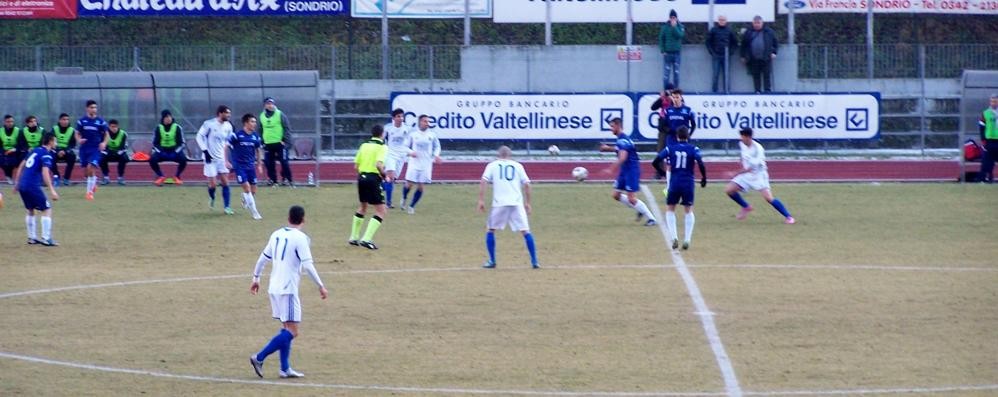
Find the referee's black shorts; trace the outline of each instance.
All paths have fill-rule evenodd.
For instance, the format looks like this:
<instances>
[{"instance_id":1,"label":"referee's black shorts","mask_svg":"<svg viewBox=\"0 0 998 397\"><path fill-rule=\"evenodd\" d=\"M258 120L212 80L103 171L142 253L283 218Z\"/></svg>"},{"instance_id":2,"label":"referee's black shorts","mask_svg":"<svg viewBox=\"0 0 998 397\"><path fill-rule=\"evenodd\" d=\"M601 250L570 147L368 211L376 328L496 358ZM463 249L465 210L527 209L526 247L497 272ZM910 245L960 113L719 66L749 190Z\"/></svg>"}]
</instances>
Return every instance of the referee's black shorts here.
<instances>
[{"instance_id":1,"label":"referee's black shorts","mask_svg":"<svg viewBox=\"0 0 998 397\"><path fill-rule=\"evenodd\" d=\"M376 205L385 204L384 194L382 186L382 179L379 174L373 173L364 173L359 175L357 185L358 189L359 201L365 203Z\"/></svg>"}]
</instances>

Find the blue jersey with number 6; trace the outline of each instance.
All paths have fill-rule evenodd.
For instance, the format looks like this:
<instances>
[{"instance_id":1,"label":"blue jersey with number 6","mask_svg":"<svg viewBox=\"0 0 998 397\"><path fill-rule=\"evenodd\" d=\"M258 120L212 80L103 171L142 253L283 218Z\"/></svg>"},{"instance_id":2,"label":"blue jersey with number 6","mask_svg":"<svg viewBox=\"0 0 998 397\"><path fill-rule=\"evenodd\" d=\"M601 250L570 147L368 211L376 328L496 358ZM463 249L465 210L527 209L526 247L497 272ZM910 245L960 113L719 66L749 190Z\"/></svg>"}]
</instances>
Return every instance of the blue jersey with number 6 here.
<instances>
[{"instance_id":1,"label":"blue jersey with number 6","mask_svg":"<svg viewBox=\"0 0 998 397\"><path fill-rule=\"evenodd\" d=\"M53 157L51 152L45 147L36 147L25 159L24 168L22 169L18 183L19 190L27 190L41 187L43 183L42 172L43 169L51 169L53 162Z\"/></svg>"}]
</instances>

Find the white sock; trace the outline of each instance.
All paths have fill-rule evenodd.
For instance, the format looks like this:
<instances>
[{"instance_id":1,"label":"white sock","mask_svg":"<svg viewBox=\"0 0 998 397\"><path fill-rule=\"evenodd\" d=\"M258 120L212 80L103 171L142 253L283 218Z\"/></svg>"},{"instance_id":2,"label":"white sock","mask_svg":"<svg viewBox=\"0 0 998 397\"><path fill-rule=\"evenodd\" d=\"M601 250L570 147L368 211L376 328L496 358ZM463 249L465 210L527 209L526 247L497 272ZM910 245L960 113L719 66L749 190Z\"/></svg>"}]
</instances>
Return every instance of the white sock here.
<instances>
[{"instance_id":1,"label":"white sock","mask_svg":"<svg viewBox=\"0 0 998 397\"><path fill-rule=\"evenodd\" d=\"M634 208L636 207L630 203L626 195L622 194L621 194L618 199L619 203L620 202L629 208L635 209Z\"/></svg>"},{"instance_id":2,"label":"white sock","mask_svg":"<svg viewBox=\"0 0 998 397\"><path fill-rule=\"evenodd\" d=\"M671 169L670 169L666 171L666 173L665 184L668 185L670 180L671 180Z\"/></svg>"},{"instance_id":3,"label":"white sock","mask_svg":"<svg viewBox=\"0 0 998 397\"><path fill-rule=\"evenodd\" d=\"M92 193L96 184L96 177L94 176L89 176L91 177L87 177L87 191L91 193Z\"/></svg>"},{"instance_id":4,"label":"white sock","mask_svg":"<svg viewBox=\"0 0 998 397\"><path fill-rule=\"evenodd\" d=\"M255 202L255 198L252 193L247 193L247 201L251 210L254 215L258 214L258 210L257 210Z\"/></svg>"},{"instance_id":5,"label":"white sock","mask_svg":"<svg viewBox=\"0 0 998 397\"><path fill-rule=\"evenodd\" d=\"M692 212L685 214L685 231L684 229L685 237L685 242L691 242L695 221L695 216Z\"/></svg>"},{"instance_id":6,"label":"white sock","mask_svg":"<svg viewBox=\"0 0 998 397\"><path fill-rule=\"evenodd\" d=\"M635 209L640 213L650 220L655 220L654 216L644 202L640 200L637 200L634 206L634 210Z\"/></svg>"},{"instance_id":7,"label":"white sock","mask_svg":"<svg viewBox=\"0 0 998 397\"><path fill-rule=\"evenodd\" d=\"M674 211L667 211L666 216L667 227L670 232L670 240L678 239L677 228L677 223L676 216Z\"/></svg>"},{"instance_id":8,"label":"white sock","mask_svg":"<svg viewBox=\"0 0 998 397\"><path fill-rule=\"evenodd\" d=\"M42 239L47 240L51 238L52 219L48 216L41 216L42 230Z\"/></svg>"},{"instance_id":9,"label":"white sock","mask_svg":"<svg viewBox=\"0 0 998 397\"><path fill-rule=\"evenodd\" d=\"M248 207L250 204L250 197L249 199L250 193L246 192L243 192L242 195L242 199L246 206Z\"/></svg>"},{"instance_id":10,"label":"white sock","mask_svg":"<svg viewBox=\"0 0 998 397\"><path fill-rule=\"evenodd\" d=\"M35 217L32 215L26 215L25 220L26 227L27 231L27 235L29 239L35 239L37 238Z\"/></svg>"}]
</instances>

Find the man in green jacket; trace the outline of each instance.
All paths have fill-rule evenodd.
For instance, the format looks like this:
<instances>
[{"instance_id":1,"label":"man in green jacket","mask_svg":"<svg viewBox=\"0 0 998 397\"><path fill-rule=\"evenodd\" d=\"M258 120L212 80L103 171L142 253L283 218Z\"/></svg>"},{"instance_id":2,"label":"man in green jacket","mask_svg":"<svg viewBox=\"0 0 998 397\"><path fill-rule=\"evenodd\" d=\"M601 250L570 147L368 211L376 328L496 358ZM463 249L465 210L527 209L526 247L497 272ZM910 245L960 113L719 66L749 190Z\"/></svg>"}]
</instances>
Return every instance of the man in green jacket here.
<instances>
[{"instance_id":1,"label":"man in green jacket","mask_svg":"<svg viewBox=\"0 0 998 397\"><path fill-rule=\"evenodd\" d=\"M663 88L671 83L675 87L680 88L680 74L681 52L682 42L685 36L685 29L683 25L678 22L678 17L675 10L670 10L669 21L661 27L658 44L660 51L663 55L664 64L663 77Z\"/></svg>"}]
</instances>

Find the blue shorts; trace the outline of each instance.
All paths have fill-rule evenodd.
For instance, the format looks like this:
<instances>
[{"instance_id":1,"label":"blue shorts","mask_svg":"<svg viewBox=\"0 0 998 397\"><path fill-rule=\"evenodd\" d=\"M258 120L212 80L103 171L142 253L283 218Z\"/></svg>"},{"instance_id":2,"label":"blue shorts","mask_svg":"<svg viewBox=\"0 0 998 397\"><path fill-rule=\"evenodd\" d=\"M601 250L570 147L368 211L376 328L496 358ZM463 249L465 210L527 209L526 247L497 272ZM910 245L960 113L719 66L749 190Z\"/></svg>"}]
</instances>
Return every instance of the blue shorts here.
<instances>
[{"instance_id":1,"label":"blue shorts","mask_svg":"<svg viewBox=\"0 0 998 397\"><path fill-rule=\"evenodd\" d=\"M44 211L51 208L50 203L40 187L35 187L22 190L20 190L19 193L26 209L29 210L37 210Z\"/></svg>"},{"instance_id":2,"label":"blue shorts","mask_svg":"<svg viewBox=\"0 0 998 397\"><path fill-rule=\"evenodd\" d=\"M632 192L636 192L640 190L640 173L636 172L621 172L618 176L614 184L614 189L619 191Z\"/></svg>"},{"instance_id":3,"label":"blue shorts","mask_svg":"<svg viewBox=\"0 0 998 397\"><path fill-rule=\"evenodd\" d=\"M249 168L247 169L236 167L234 171L235 171L237 182L239 184L248 183L251 185L257 185L257 176L255 168Z\"/></svg>"},{"instance_id":4,"label":"blue shorts","mask_svg":"<svg viewBox=\"0 0 998 397\"><path fill-rule=\"evenodd\" d=\"M95 167L99 167L100 162L102 154L99 150L93 149L81 149L79 155L79 159L81 167L87 167L89 164Z\"/></svg>"},{"instance_id":5,"label":"blue shorts","mask_svg":"<svg viewBox=\"0 0 998 397\"><path fill-rule=\"evenodd\" d=\"M692 206L694 202L694 197L695 185L691 183L670 183L667 194L666 201L666 205L673 205L680 204L684 206Z\"/></svg>"}]
</instances>

